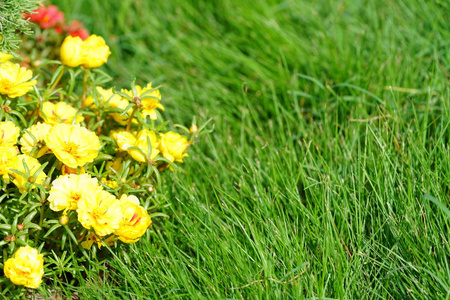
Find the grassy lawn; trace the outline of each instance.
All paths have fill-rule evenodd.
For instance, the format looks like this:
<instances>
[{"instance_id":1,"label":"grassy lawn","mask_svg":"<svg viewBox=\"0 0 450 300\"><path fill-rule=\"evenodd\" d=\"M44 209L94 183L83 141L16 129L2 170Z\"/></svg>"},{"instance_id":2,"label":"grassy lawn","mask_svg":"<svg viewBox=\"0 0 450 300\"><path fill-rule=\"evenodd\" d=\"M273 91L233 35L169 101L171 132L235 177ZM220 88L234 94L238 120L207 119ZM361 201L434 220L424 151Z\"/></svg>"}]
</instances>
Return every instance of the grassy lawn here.
<instances>
[{"instance_id":1,"label":"grassy lawn","mask_svg":"<svg viewBox=\"0 0 450 300\"><path fill-rule=\"evenodd\" d=\"M105 69L124 87L135 77L140 84L150 81L160 85L166 113L174 122L189 126L194 114L201 123L212 117L215 131L196 142L182 168L167 176L157 198L168 218L155 218L150 236L129 248L130 263L111 260L107 277L99 280L102 271L92 267L84 285L77 289L55 282L69 294L75 291L84 299L220 298L235 299L450 299L450 274L449 215L444 206L450 207L450 89L448 84L450 68L450 5L448 1L327 0L319 1L222 0L218 1L54 0L69 17L83 20L91 32L104 36L113 53Z\"/></svg>"}]
</instances>

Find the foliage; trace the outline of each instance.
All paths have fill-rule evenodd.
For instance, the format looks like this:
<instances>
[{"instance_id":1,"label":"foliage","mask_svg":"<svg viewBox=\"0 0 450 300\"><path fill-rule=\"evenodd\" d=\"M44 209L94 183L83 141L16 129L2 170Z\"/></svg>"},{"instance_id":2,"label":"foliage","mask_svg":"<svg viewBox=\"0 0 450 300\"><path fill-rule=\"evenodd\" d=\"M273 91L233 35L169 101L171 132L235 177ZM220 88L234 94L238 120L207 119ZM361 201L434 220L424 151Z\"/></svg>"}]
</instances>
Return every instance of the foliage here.
<instances>
[{"instance_id":1,"label":"foliage","mask_svg":"<svg viewBox=\"0 0 450 300\"><path fill-rule=\"evenodd\" d=\"M198 136L206 132L205 126L193 125L191 129L177 125L185 136L168 130L170 120L164 120L164 101L159 88L149 83L142 87L132 82L129 89L117 89L110 85L111 77L99 68L109 60L110 50L102 37L95 35L87 36L84 41L79 35L66 37L60 48L60 33L54 31L58 21L28 38L21 52L24 58L20 59L0 53L0 176L1 192L0 229L1 239L0 266L5 276L0 279L0 289L3 296L17 299L29 291L25 288L36 289L45 294L46 283L64 275L66 284L76 286L81 283L74 272L83 272L81 267L89 264L101 264L111 258L128 261L127 245L138 242L152 224L151 217L165 216L158 211L161 204L157 199L164 171L173 171L189 156L187 150ZM61 14L50 14L60 19ZM27 56L31 48L33 55Z\"/></svg>"},{"instance_id":2,"label":"foliage","mask_svg":"<svg viewBox=\"0 0 450 300\"><path fill-rule=\"evenodd\" d=\"M22 34L30 34L31 32L29 22L23 18L24 13L30 13L38 6L41 1L37 0L0 0L0 52L10 52L18 48L21 40Z\"/></svg>"},{"instance_id":3,"label":"foliage","mask_svg":"<svg viewBox=\"0 0 450 300\"><path fill-rule=\"evenodd\" d=\"M166 117L188 123L194 113L201 118L214 115L215 131L190 151L192 159L180 173L168 173L157 199L168 218L155 219L149 236L142 238L139 245L131 245L127 254L130 260L111 260L101 264L83 264L71 270L82 284L78 288L66 283L67 272L57 276L47 292L49 298L53 287L67 297L106 299L190 298L349 299L449 299L449 219L440 205L449 208L449 102L448 1L325 0L321 1L143 1L59 0L54 2L73 17L80 19L94 32L104 37L113 52L105 69L124 88L136 75L138 82L164 83ZM62 266L72 258L68 254L57 262Z\"/></svg>"}]
</instances>

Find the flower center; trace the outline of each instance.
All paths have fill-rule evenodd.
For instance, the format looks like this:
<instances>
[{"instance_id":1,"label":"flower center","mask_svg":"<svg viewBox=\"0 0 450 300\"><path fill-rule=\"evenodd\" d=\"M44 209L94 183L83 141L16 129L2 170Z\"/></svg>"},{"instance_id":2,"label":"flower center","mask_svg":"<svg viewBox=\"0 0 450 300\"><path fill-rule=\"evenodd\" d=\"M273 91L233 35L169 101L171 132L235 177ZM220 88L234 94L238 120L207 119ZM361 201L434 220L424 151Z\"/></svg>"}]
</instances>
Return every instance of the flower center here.
<instances>
[{"instance_id":1,"label":"flower center","mask_svg":"<svg viewBox=\"0 0 450 300\"><path fill-rule=\"evenodd\" d=\"M31 272L28 270L17 270L18 275L23 278L27 278L29 277Z\"/></svg>"},{"instance_id":2,"label":"flower center","mask_svg":"<svg viewBox=\"0 0 450 300\"><path fill-rule=\"evenodd\" d=\"M76 143L70 142L64 145L64 150L68 153L75 156L75 153L76 155L78 149L78 145Z\"/></svg>"},{"instance_id":3,"label":"flower center","mask_svg":"<svg viewBox=\"0 0 450 300\"><path fill-rule=\"evenodd\" d=\"M0 82L0 93L7 93L11 90L13 86L10 80L6 79L1 79Z\"/></svg>"},{"instance_id":4,"label":"flower center","mask_svg":"<svg viewBox=\"0 0 450 300\"><path fill-rule=\"evenodd\" d=\"M145 101L142 104L144 109L147 110L153 110L157 108L158 100L151 98L143 100Z\"/></svg>"},{"instance_id":5,"label":"flower center","mask_svg":"<svg viewBox=\"0 0 450 300\"><path fill-rule=\"evenodd\" d=\"M42 19L41 23L46 23L50 21L51 20L49 15L44 15L44 17Z\"/></svg>"},{"instance_id":6,"label":"flower center","mask_svg":"<svg viewBox=\"0 0 450 300\"><path fill-rule=\"evenodd\" d=\"M78 202L81 198L82 195L80 193L76 192L72 192L70 196L70 198L74 201Z\"/></svg>"}]
</instances>

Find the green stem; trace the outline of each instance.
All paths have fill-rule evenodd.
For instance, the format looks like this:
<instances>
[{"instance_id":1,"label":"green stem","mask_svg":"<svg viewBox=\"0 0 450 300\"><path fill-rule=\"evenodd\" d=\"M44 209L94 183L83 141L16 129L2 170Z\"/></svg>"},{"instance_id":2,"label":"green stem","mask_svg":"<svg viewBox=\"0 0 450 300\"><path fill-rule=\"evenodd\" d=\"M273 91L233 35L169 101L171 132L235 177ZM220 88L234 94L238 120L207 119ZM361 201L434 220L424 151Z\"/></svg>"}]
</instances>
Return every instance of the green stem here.
<instances>
[{"instance_id":1,"label":"green stem","mask_svg":"<svg viewBox=\"0 0 450 300\"><path fill-rule=\"evenodd\" d=\"M147 163L143 163L139 168L136 172L134 172L132 176L128 178L127 182L134 180L134 178L136 178L145 168L148 164ZM119 196L118 194L119 200L122 195L124 191L125 187L125 185L123 185L121 189L119 191Z\"/></svg>"},{"instance_id":2,"label":"green stem","mask_svg":"<svg viewBox=\"0 0 450 300\"><path fill-rule=\"evenodd\" d=\"M65 72L65 68L63 68L55 81L49 89L50 90L47 90L44 96L44 100L48 94L49 95L50 95L52 91L56 88L57 84L59 83Z\"/></svg>"},{"instance_id":3,"label":"green stem","mask_svg":"<svg viewBox=\"0 0 450 300\"><path fill-rule=\"evenodd\" d=\"M147 165L146 163L143 163L140 167L132 176L132 178L133 178L140 174L144 169Z\"/></svg>"},{"instance_id":4,"label":"green stem","mask_svg":"<svg viewBox=\"0 0 450 300\"><path fill-rule=\"evenodd\" d=\"M124 191L125 187L124 184L119 191L118 196L119 200L120 199Z\"/></svg>"},{"instance_id":5,"label":"green stem","mask_svg":"<svg viewBox=\"0 0 450 300\"><path fill-rule=\"evenodd\" d=\"M31 120L32 117L33 119L33 116L38 117L39 115L39 114L41 107L41 103L39 100L37 107L37 108L34 113L35 114L31 114L29 119L27 119L27 121Z\"/></svg>"},{"instance_id":6,"label":"green stem","mask_svg":"<svg viewBox=\"0 0 450 300\"><path fill-rule=\"evenodd\" d=\"M89 71L85 69L83 72L83 84L82 101L82 105L84 105L86 99L87 87L88 72Z\"/></svg>"},{"instance_id":7,"label":"green stem","mask_svg":"<svg viewBox=\"0 0 450 300\"><path fill-rule=\"evenodd\" d=\"M44 217L45 207L43 203L41 203L40 216L39 223L39 227L43 228L42 227ZM40 233L42 229L40 231L39 229L36 235L35 242L36 245L38 242Z\"/></svg>"},{"instance_id":8,"label":"green stem","mask_svg":"<svg viewBox=\"0 0 450 300\"><path fill-rule=\"evenodd\" d=\"M136 106L138 105L134 106L133 110L131 114L127 123L126 130L126 131L130 131L131 126L134 115L137 110L138 107Z\"/></svg>"}]
</instances>

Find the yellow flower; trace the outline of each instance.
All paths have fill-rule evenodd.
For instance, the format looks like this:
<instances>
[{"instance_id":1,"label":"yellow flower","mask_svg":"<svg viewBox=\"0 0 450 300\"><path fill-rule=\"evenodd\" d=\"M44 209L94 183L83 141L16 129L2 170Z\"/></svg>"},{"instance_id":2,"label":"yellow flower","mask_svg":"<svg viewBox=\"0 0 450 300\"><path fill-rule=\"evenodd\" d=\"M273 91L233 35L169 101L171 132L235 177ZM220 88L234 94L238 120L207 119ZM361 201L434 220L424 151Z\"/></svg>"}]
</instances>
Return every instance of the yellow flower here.
<instances>
[{"instance_id":1,"label":"yellow flower","mask_svg":"<svg viewBox=\"0 0 450 300\"><path fill-rule=\"evenodd\" d=\"M146 232L147 228L151 226L152 223L147 211L143 207L139 205L139 201L137 197L132 195L128 196L124 194L120 199L120 203L122 211L122 219L117 230L113 233L118 236L119 240L125 243L132 243L137 242L142 235Z\"/></svg>"},{"instance_id":2,"label":"yellow flower","mask_svg":"<svg viewBox=\"0 0 450 300\"><path fill-rule=\"evenodd\" d=\"M189 146L188 139L178 134L170 131L164 134L160 132L160 140L159 149L164 157L172 162L176 161L179 162L183 162L183 158L189 156L185 152Z\"/></svg>"},{"instance_id":3,"label":"yellow flower","mask_svg":"<svg viewBox=\"0 0 450 300\"><path fill-rule=\"evenodd\" d=\"M113 93L113 87L107 90L100 87L96 87L98 94L98 101L101 106L106 105L106 107L115 108L119 108L122 112L118 113L118 112L109 113L114 119L117 122L122 125L126 125L128 118L131 113L131 106L127 111L127 113L123 114L121 113L127 108L129 104L128 100L125 99L119 95ZM96 107L93 97L89 95L86 100L85 105L89 107L90 106L94 108Z\"/></svg>"},{"instance_id":4,"label":"yellow flower","mask_svg":"<svg viewBox=\"0 0 450 300\"><path fill-rule=\"evenodd\" d=\"M26 154L38 158L50 152L48 147L45 144L44 139L47 135L49 131L53 126L49 124L40 122L36 124L25 130L25 132L19 142L21 146L21 151ZM36 149L35 155L31 155L34 149Z\"/></svg>"},{"instance_id":5,"label":"yellow flower","mask_svg":"<svg viewBox=\"0 0 450 300\"><path fill-rule=\"evenodd\" d=\"M14 57L13 55L3 52L0 52L0 63L2 63L8 61Z\"/></svg>"},{"instance_id":6,"label":"yellow flower","mask_svg":"<svg viewBox=\"0 0 450 300\"><path fill-rule=\"evenodd\" d=\"M127 113L123 113L128 106L129 105L129 101L121 97L120 98L116 97L113 97L108 104L108 107L114 108L118 108L121 112L115 112L111 113L111 115L116 122L122 125L126 125L131 114L132 109L131 107L125 112ZM133 123L137 123L137 119L133 118Z\"/></svg>"},{"instance_id":7,"label":"yellow flower","mask_svg":"<svg viewBox=\"0 0 450 300\"><path fill-rule=\"evenodd\" d=\"M104 240L98 239L102 237L97 237L95 233L90 232L86 237L86 240L82 242L81 241L81 245L84 249L89 250L92 246L94 242L97 243L98 248L101 249L101 247L107 245L107 246L111 246L115 244L114 243L115 236L113 235Z\"/></svg>"},{"instance_id":8,"label":"yellow flower","mask_svg":"<svg viewBox=\"0 0 450 300\"><path fill-rule=\"evenodd\" d=\"M104 236L111 234L118 228L121 221L122 216L120 203L115 196L103 190L98 190L96 194L92 194L87 198L79 199L77 212L79 222L87 229L94 229L97 235Z\"/></svg>"},{"instance_id":9,"label":"yellow flower","mask_svg":"<svg viewBox=\"0 0 450 300\"><path fill-rule=\"evenodd\" d=\"M84 63L86 55L85 53L85 49L83 41L80 37L67 36L63 42L60 49L60 54L61 62L65 65L71 67L76 67Z\"/></svg>"},{"instance_id":10,"label":"yellow flower","mask_svg":"<svg viewBox=\"0 0 450 300\"><path fill-rule=\"evenodd\" d=\"M92 162L98 155L99 150L101 146L100 141L96 134L83 127L76 125L70 125L62 123L54 126L49 132L49 134L44 138L47 145L61 162L71 168L75 168L79 166L84 166L87 162Z\"/></svg>"},{"instance_id":11,"label":"yellow flower","mask_svg":"<svg viewBox=\"0 0 450 300\"><path fill-rule=\"evenodd\" d=\"M29 288L38 288L41 283L44 272L44 265L43 254L38 254L38 250L26 245L25 247L21 247L15 252L14 256L10 258L5 262L4 269L4 273L6 277L10 279L13 284L17 285L22 285Z\"/></svg>"},{"instance_id":12,"label":"yellow flower","mask_svg":"<svg viewBox=\"0 0 450 300\"><path fill-rule=\"evenodd\" d=\"M134 134L130 132L126 131L113 131L115 130L111 131L110 136L116 141L118 145L121 150L126 151L129 147L133 147L136 141L136 138Z\"/></svg>"},{"instance_id":13,"label":"yellow flower","mask_svg":"<svg viewBox=\"0 0 450 300\"><path fill-rule=\"evenodd\" d=\"M32 71L20 66L19 64L15 64L8 61L0 64L0 94L6 95L11 98L15 98L24 95L30 91L37 82L37 80L29 81L33 76Z\"/></svg>"},{"instance_id":14,"label":"yellow flower","mask_svg":"<svg viewBox=\"0 0 450 300\"><path fill-rule=\"evenodd\" d=\"M11 168L17 164L19 159L18 156L18 151L17 147L13 146L1 146L0 149L0 175L2 175L4 180L8 182L9 180L9 175Z\"/></svg>"},{"instance_id":15,"label":"yellow flower","mask_svg":"<svg viewBox=\"0 0 450 300\"><path fill-rule=\"evenodd\" d=\"M47 176L43 171L40 171L39 174L35 175L36 171L41 167L41 165L38 160L34 158L27 155L21 154L23 155L18 155L18 159L12 167L12 169L16 170L23 173L24 175L28 175L25 166L25 164L29 171L29 177L25 177L11 170L9 174L14 178L13 183L19 188L19 192L22 193L26 192L28 188L26 186L27 182L38 184L42 184ZM32 184L31 189L37 188L36 186Z\"/></svg>"},{"instance_id":16,"label":"yellow flower","mask_svg":"<svg viewBox=\"0 0 450 300\"><path fill-rule=\"evenodd\" d=\"M20 128L16 126L13 122L9 121L5 121L7 122L0 122L0 147L5 147L9 146L11 147L17 143L17 140L20 134Z\"/></svg>"},{"instance_id":17,"label":"yellow flower","mask_svg":"<svg viewBox=\"0 0 450 300\"><path fill-rule=\"evenodd\" d=\"M101 183L107 186L112 189L114 189L118 187L118 185L117 181L111 180L109 180L105 177L104 176L101 180Z\"/></svg>"},{"instance_id":18,"label":"yellow flower","mask_svg":"<svg viewBox=\"0 0 450 300\"><path fill-rule=\"evenodd\" d=\"M146 129L143 129L138 133L136 137L131 133L126 131L112 132L111 135L116 141L121 150L127 151L136 161L143 162L154 159L158 155L159 151L158 149L159 143L157 136L154 132ZM141 149L139 150L135 149L131 149L132 147Z\"/></svg>"},{"instance_id":19,"label":"yellow flower","mask_svg":"<svg viewBox=\"0 0 450 300\"><path fill-rule=\"evenodd\" d=\"M86 55L83 65L86 68L93 68L98 67L106 63L111 53L109 48L106 44L104 39L102 37L95 35L90 35L84 42L85 51Z\"/></svg>"},{"instance_id":20,"label":"yellow flower","mask_svg":"<svg viewBox=\"0 0 450 300\"><path fill-rule=\"evenodd\" d=\"M159 152L158 148L159 142L155 132L146 129L142 129L138 134L134 146L140 149L145 155L145 158L140 151L136 150L128 150L128 153L136 160L141 162L145 162L148 158L153 160Z\"/></svg>"},{"instance_id":21,"label":"yellow flower","mask_svg":"<svg viewBox=\"0 0 450 300\"><path fill-rule=\"evenodd\" d=\"M129 95L132 98L136 96L140 98L141 106L142 104L141 111L144 119L147 115L153 120L157 120L157 116L156 109L158 108L164 111L164 106L160 103L161 95L159 89L149 92L152 88L152 83L150 82L147 86L143 88L137 84L135 87L136 91L136 95L133 95L133 91L125 90L127 89L122 89L122 92Z\"/></svg>"},{"instance_id":22,"label":"yellow flower","mask_svg":"<svg viewBox=\"0 0 450 300\"><path fill-rule=\"evenodd\" d=\"M84 118L81 114L77 114L78 110L68 104L64 102L59 102L55 104L48 101L43 102L41 110L39 113L46 123L54 125L54 124L63 123L70 124L83 122Z\"/></svg>"},{"instance_id":23,"label":"yellow flower","mask_svg":"<svg viewBox=\"0 0 450 300\"><path fill-rule=\"evenodd\" d=\"M95 194L100 188L96 178L91 178L91 176L87 174L75 175L77 174L71 174L69 175L64 175L60 176L52 182L52 187L49 193L48 201L50 202L50 207L53 211L70 210L76 210L78 207L78 202L83 199L89 199L90 195Z\"/></svg>"},{"instance_id":24,"label":"yellow flower","mask_svg":"<svg viewBox=\"0 0 450 300\"><path fill-rule=\"evenodd\" d=\"M70 36L66 37L60 49L61 63L70 67L76 67L80 65L86 68L93 68L98 67L107 62L108 58L111 53L103 38L96 35L91 35L84 41L79 37L72 37Z\"/></svg>"}]
</instances>

